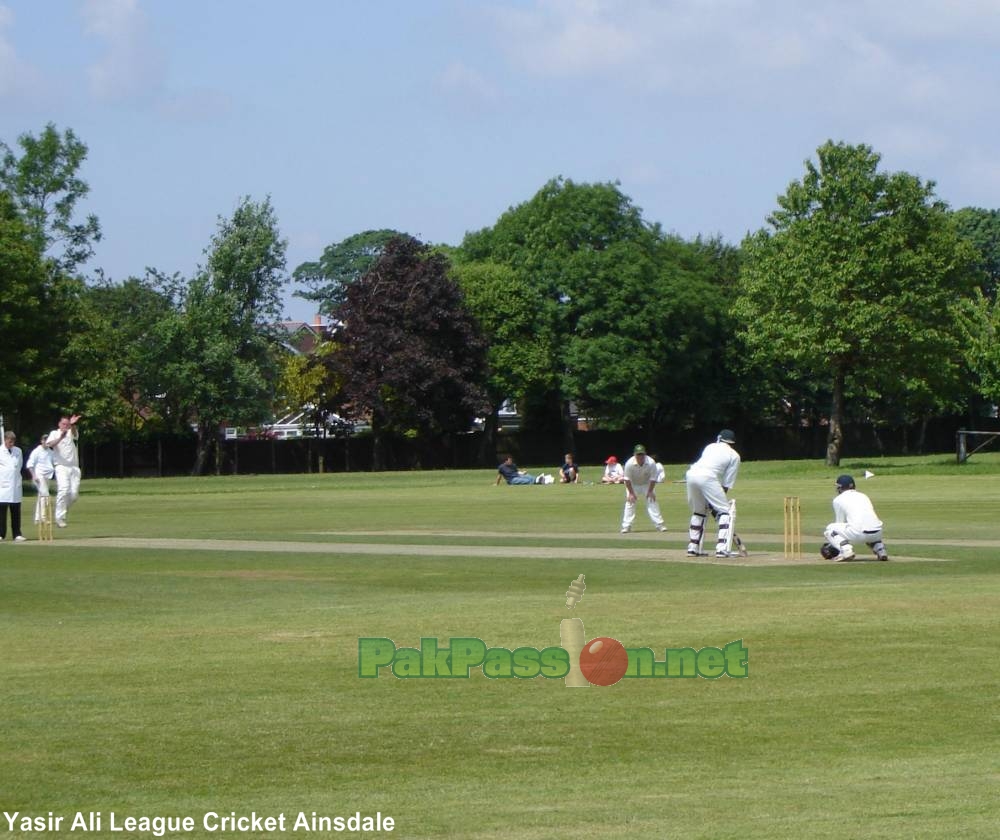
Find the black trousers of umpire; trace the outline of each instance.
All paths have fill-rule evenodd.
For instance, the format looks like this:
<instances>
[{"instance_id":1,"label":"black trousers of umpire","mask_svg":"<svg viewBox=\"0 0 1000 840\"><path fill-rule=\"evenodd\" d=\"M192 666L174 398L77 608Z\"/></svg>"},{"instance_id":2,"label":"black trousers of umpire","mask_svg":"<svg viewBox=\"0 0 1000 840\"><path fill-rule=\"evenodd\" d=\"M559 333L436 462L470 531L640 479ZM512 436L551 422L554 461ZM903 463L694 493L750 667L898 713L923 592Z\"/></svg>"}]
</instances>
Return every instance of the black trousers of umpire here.
<instances>
[{"instance_id":1,"label":"black trousers of umpire","mask_svg":"<svg viewBox=\"0 0 1000 840\"><path fill-rule=\"evenodd\" d=\"M6 539L7 529L7 510L10 509L10 516L12 531L12 537L15 538L22 535L21 528L21 502L15 503L0 503L0 540Z\"/></svg>"}]
</instances>

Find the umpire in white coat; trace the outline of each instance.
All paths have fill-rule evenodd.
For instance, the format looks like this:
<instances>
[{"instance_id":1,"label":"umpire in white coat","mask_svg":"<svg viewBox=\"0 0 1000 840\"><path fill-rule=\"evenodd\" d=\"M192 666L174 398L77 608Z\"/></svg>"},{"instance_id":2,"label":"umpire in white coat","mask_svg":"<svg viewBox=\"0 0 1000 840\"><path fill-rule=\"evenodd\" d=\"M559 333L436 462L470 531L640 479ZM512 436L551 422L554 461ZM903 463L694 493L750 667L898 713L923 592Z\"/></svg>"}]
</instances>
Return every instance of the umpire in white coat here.
<instances>
[{"instance_id":1,"label":"umpire in white coat","mask_svg":"<svg viewBox=\"0 0 1000 840\"><path fill-rule=\"evenodd\" d=\"M15 445L16 435L13 431L5 431L3 444L0 448L0 540L6 539L7 529L7 511L10 510L12 537L15 542L26 541L21 532L21 505L23 496L22 481L23 456L20 448Z\"/></svg>"},{"instance_id":2,"label":"umpire in white coat","mask_svg":"<svg viewBox=\"0 0 1000 840\"><path fill-rule=\"evenodd\" d=\"M710 512L717 518L718 526L716 557L729 557L727 549L730 524L729 503L726 494L735 484L741 460L739 453L734 449L735 433L729 429L722 429L716 440L705 447L698 461L691 465L686 474L687 498L691 514L687 555L698 557L707 517Z\"/></svg>"}]
</instances>

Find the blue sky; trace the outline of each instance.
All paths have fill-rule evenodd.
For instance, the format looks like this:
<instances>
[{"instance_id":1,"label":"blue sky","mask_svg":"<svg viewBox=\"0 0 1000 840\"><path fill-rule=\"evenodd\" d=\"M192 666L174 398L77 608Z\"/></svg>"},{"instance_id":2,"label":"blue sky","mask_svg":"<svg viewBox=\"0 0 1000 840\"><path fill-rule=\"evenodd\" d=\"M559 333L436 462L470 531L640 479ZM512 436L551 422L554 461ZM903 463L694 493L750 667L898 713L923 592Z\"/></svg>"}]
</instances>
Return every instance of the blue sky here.
<instances>
[{"instance_id":1,"label":"blue sky","mask_svg":"<svg viewBox=\"0 0 1000 840\"><path fill-rule=\"evenodd\" d=\"M82 174L92 189L84 210L98 214L105 236L87 270L102 268L114 280L143 275L146 266L190 276L202 261L219 216L230 216L241 196L272 200L288 250L288 269L318 257L325 246L369 228L396 228L428 242L458 244L466 232L492 225L507 208L527 200L549 179L560 175L578 181L618 181L648 220L685 237L720 235L731 243L763 225L776 200L826 139L870 144L888 171L905 170L937 183L937 195L953 207L1000 207L1000 150L995 103L1000 84L1000 3L995 0L551 0L397 0L0 0L0 139L12 146L21 132L37 133L49 122L75 131L91 150ZM288 315L311 320L313 306L288 295Z\"/></svg>"}]
</instances>

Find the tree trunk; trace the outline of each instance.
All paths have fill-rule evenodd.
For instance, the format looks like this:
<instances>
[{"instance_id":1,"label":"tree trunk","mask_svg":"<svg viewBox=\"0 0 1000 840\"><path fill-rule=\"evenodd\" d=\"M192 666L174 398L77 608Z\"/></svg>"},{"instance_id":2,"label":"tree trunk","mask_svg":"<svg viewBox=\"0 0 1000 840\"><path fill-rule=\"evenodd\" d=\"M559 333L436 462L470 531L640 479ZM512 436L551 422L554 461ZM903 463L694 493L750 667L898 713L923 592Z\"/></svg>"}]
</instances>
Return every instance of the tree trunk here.
<instances>
[{"instance_id":1,"label":"tree trunk","mask_svg":"<svg viewBox=\"0 0 1000 840\"><path fill-rule=\"evenodd\" d=\"M372 440L372 471L384 471L386 467L385 438L384 426L378 412L377 411L372 414L371 420Z\"/></svg>"},{"instance_id":2,"label":"tree trunk","mask_svg":"<svg viewBox=\"0 0 1000 840\"><path fill-rule=\"evenodd\" d=\"M827 447L826 466L839 466L843 441L844 389L844 374L839 368L835 374L833 384L833 394Z\"/></svg>"},{"instance_id":3,"label":"tree trunk","mask_svg":"<svg viewBox=\"0 0 1000 840\"><path fill-rule=\"evenodd\" d=\"M492 411L484 418L484 427L479 446L478 459L480 466L496 466L496 460L497 434L499 422L497 412L499 407L493 407Z\"/></svg>"},{"instance_id":4,"label":"tree trunk","mask_svg":"<svg viewBox=\"0 0 1000 840\"><path fill-rule=\"evenodd\" d=\"M208 457L208 452L212 438L206 434L203 423L199 423L198 426L195 461L191 471L191 476L197 476L201 475Z\"/></svg>"},{"instance_id":5,"label":"tree trunk","mask_svg":"<svg viewBox=\"0 0 1000 840\"><path fill-rule=\"evenodd\" d=\"M561 411L563 447L566 453L575 453L575 425L571 413L569 400L562 400Z\"/></svg>"},{"instance_id":6,"label":"tree trunk","mask_svg":"<svg viewBox=\"0 0 1000 840\"><path fill-rule=\"evenodd\" d=\"M921 455L925 453L927 431L929 419L927 416L923 416L920 421L916 449L916 454Z\"/></svg>"}]
</instances>

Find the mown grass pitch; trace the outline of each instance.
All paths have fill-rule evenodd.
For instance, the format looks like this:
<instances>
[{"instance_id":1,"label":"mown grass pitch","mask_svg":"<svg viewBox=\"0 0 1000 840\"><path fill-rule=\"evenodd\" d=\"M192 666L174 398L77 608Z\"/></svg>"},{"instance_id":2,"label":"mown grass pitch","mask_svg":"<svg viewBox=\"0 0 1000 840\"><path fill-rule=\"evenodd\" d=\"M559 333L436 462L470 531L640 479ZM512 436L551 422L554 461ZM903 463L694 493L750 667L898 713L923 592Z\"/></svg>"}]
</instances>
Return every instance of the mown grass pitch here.
<instances>
[{"instance_id":1,"label":"mown grass pitch","mask_svg":"<svg viewBox=\"0 0 1000 840\"><path fill-rule=\"evenodd\" d=\"M220 837L202 826L205 815L287 815L375 815L394 818L393 838L879 838L993 837L998 823L1000 639L1000 456L979 455L959 468L947 456L847 462L835 471L815 462L746 463L734 492L752 556L745 566L684 562L684 486L667 483L659 496L670 532L656 535L641 509L632 535L618 535L623 490L599 485L493 487L493 471L293 476L84 482L83 496L52 546L0 544L0 812L65 818L60 831L14 831L0 814L0 837L88 837L66 829L75 812L102 812L103 828L89 837L154 836L109 831L109 816L194 816L195 830L171 836ZM416 647L421 637L476 637L501 648L558 646L560 619L582 617L589 637L608 635L631 647L719 647L741 638L750 652L748 679L627 680L609 688L567 689L560 680L420 679L358 679L358 638L379 636ZM832 564L817 559L837 472L853 472L885 520L891 563ZM781 554L782 497L801 496L806 563L768 563ZM586 594L572 614L565 607L564 591L583 572ZM307 833L286 831L224 835L290 837ZM151 549L144 539L188 541ZM682 466L670 466L667 481L681 479Z\"/></svg>"}]
</instances>

